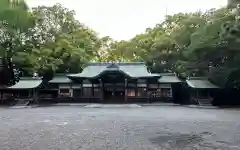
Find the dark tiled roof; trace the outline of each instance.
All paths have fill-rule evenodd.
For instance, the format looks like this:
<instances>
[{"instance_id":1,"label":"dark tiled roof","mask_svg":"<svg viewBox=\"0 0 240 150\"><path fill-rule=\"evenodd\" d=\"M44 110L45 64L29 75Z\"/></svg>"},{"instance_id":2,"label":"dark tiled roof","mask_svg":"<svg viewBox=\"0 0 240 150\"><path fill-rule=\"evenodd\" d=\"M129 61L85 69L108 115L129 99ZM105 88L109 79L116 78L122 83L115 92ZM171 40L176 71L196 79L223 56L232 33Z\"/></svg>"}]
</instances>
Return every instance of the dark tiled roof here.
<instances>
[{"instance_id":1,"label":"dark tiled roof","mask_svg":"<svg viewBox=\"0 0 240 150\"><path fill-rule=\"evenodd\" d=\"M20 77L20 80L42 80L42 77Z\"/></svg>"},{"instance_id":2,"label":"dark tiled roof","mask_svg":"<svg viewBox=\"0 0 240 150\"><path fill-rule=\"evenodd\" d=\"M103 73L105 72L118 71L126 75L127 76L134 78L145 77L158 77L160 76L156 74L152 74L147 71L147 68L143 62L134 62L136 63L131 62L131 63L126 62L123 62L119 63L89 63L87 67L81 72L83 73L69 75L70 78L95 78L99 76Z\"/></svg>"},{"instance_id":3,"label":"dark tiled roof","mask_svg":"<svg viewBox=\"0 0 240 150\"><path fill-rule=\"evenodd\" d=\"M159 80L158 79L159 83L178 83L182 82L176 75L172 74L164 74L166 75L162 74L161 75L161 76Z\"/></svg>"},{"instance_id":4,"label":"dark tiled roof","mask_svg":"<svg viewBox=\"0 0 240 150\"><path fill-rule=\"evenodd\" d=\"M65 75L63 74L60 75L59 73L58 75L54 76L52 80L49 81L49 83L51 83L55 84L53 83L58 84L66 84L64 83L68 84L66 83L72 83L72 80L68 78L66 74Z\"/></svg>"},{"instance_id":5,"label":"dark tiled roof","mask_svg":"<svg viewBox=\"0 0 240 150\"><path fill-rule=\"evenodd\" d=\"M214 89L219 88L219 87L210 82L207 78L201 77L193 77L186 80L186 81L189 87L193 88L204 89Z\"/></svg>"},{"instance_id":6,"label":"dark tiled roof","mask_svg":"<svg viewBox=\"0 0 240 150\"><path fill-rule=\"evenodd\" d=\"M130 65L145 65L145 63L143 62L118 62L114 63L108 62L101 62L95 63L97 62L91 62L90 64L89 62L87 66L109 66L114 64L119 66Z\"/></svg>"},{"instance_id":7,"label":"dark tiled roof","mask_svg":"<svg viewBox=\"0 0 240 150\"><path fill-rule=\"evenodd\" d=\"M33 89L38 87L42 84L42 80L40 78L24 77L25 78L21 78L19 82L18 82L14 85L10 87L7 88L11 89Z\"/></svg>"}]
</instances>

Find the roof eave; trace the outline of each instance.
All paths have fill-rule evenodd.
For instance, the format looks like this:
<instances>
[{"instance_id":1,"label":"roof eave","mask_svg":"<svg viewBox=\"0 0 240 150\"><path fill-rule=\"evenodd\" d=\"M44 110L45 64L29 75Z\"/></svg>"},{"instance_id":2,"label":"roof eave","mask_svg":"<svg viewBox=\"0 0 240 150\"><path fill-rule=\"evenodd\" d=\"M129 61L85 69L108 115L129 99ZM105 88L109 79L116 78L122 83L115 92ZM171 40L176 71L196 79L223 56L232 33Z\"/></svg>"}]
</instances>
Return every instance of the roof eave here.
<instances>
[{"instance_id":1,"label":"roof eave","mask_svg":"<svg viewBox=\"0 0 240 150\"><path fill-rule=\"evenodd\" d=\"M7 89L16 90L27 90L39 88L42 84L41 82L38 86L28 87L24 87L14 88L14 85L10 87L7 87Z\"/></svg>"}]
</instances>

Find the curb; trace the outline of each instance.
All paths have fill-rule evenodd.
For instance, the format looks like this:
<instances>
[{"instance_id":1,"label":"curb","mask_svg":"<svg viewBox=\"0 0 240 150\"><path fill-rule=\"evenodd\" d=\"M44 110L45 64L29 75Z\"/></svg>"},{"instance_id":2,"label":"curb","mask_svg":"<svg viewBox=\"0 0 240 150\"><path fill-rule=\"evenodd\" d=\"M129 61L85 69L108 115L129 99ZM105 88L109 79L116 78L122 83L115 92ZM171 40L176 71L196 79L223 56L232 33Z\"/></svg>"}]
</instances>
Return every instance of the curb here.
<instances>
[{"instance_id":1,"label":"curb","mask_svg":"<svg viewBox=\"0 0 240 150\"><path fill-rule=\"evenodd\" d=\"M69 103L64 104L66 103L57 103L59 104L55 104L45 105L48 106L80 106L84 107L88 105L92 105L90 104L75 104L71 103L73 104Z\"/></svg>"},{"instance_id":2,"label":"curb","mask_svg":"<svg viewBox=\"0 0 240 150\"><path fill-rule=\"evenodd\" d=\"M43 105L25 106L12 106L7 108L13 109L17 109L32 108L44 107L61 106L77 106L87 108L133 108L150 107L150 106L157 107L164 106L177 107L177 106L190 108L207 109L223 109L223 108L215 106L205 106L193 105L189 105L171 104L172 103L168 104L161 103L151 104L108 104L93 104L95 103L87 104L83 104L65 103L60 103L56 104L51 104Z\"/></svg>"},{"instance_id":3,"label":"curb","mask_svg":"<svg viewBox=\"0 0 240 150\"><path fill-rule=\"evenodd\" d=\"M169 104L165 103L167 104L161 103L163 104L157 103L155 104L139 104L137 105L146 106L183 106L179 104Z\"/></svg>"},{"instance_id":4,"label":"curb","mask_svg":"<svg viewBox=\"0 0 240 150\"><path fill-rule=\"evenodd\" d=\"M192 108L207 109L221 109L219 107L215 106L206 106L192 105L188 105L174 104L143 104L140 106L172 106L172 107L176 106L185 107Z\"/></svg>"},{"instance_id":5,"label":"curb","mask_svg":"<svg viewBox=\"0 0 240 150\"><path fill-rule=\"evenodd\" d=\"M139 103L133 104L101 104L95 103L83 104L79 104L63 103L57 103L59 104L44 105L47 106L79 106L89 108L94 107L92 108L97 107L107 107L105 108L113 106L114 108L114 106L121 107L130 107L136 105L134 106L138 105L138 107L140 106L142 107L147 106L145 107L150 106L183 106L179 104L163 104L165 103L161 104L160 103L152 104L137 104ZM43 107L45 106L41 106L41 105L38 107Z\"/></svg>"},{"instance_id":6,"label":"curb","mask_svg":"<svg viewBox=\"0 0 240 150\"><path fill-rule=\"evenodd\" d=\"M87 108L140 108L143 106L136 104L128 104L126 105L127 104L123 105L119 104L121 105L111 105L97 104L91 104L93 105L88 105L84 107Z\"/></svg>"},{"instance_id":7,"label":"curb","mask_svg":"<svg viewBox=\"0 0 240 150\"><path fill-rule=\"evenodd\" d=\"M194 108L205 109L222 109L216 106L206 106L192 105L181 105L181 106L190 108Z\"/></svg>"}]
</instances>

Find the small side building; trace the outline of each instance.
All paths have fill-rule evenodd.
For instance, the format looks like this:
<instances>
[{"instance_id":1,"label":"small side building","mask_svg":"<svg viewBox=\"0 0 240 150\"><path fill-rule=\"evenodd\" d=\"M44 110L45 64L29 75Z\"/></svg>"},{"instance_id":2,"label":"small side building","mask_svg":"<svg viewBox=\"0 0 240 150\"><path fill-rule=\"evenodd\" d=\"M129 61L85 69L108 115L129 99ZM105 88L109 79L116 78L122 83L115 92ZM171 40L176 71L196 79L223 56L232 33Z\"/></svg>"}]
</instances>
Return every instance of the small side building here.
<instances>
[{"instance_id":1,"label":"small side building","mask_svg":"<svg viewBox=\"0 0 240 150\"><path fill-rule=\"evenodd\" d=\"M152 94L150 98L151 100L151 102L163 102L172 103L172 102L176 103L178 101L176 100L178 96L177 93L177 89L182 82L177 76L176 74L172 73L163 73L158 75L160 75L160 79L159 77L157 84L155 88L151 87L150 89L152 90Z\"/></svg>"},{"instance_id":2,"label":"small side building","mask_svg":"<svg viewBox=\"0 0 240 150\"><path fill-rule=\"evenodd\" d=\"M42 84L42 79L37 77L22 77L16 84L7 88L9 92L10 90L14 96L14 100L18 103L38 103L39 98L39 94L38 96L39 89Z\"/></svg>"},{"instance_id":3,"label":"small side building","mask_svg":"<svg viewBox=\"0 0 240 150\"><path fill-rule=\"evenodd\" d=\"M159 91L161 94L160 100L164 102L172 102L181 104L182 102L182 98L181 94L182 86L184 82L176 75L178 74L172 73L163 73L159 75L161 76L159 80L158 79L159 85Z\"/></svg>"},{"instance_id":4,"label":"small side building","mask_svg":"<svg viewBox=\"0 0 240 150\"><path fill-rule=\"evenodd\" d=\"M50 90L53 92L51 93L57 96L54 96L58 103L59 102L80 102L79 99L81 98L82 92L80 83L75 82L67 77L69 75L65 74L56 74L53 78L53 79L48 82L48 90Z\"/></svg>"},{"instance_id":5,"label":"small side building","mask_svg":"<svg viewBox=\"0 0 240 150\"><path fill-rule=\"evenodd\" d=\"M191 77L187 79L186 82L189 88L190 100L191 103L201 105L212 105L212 103L216 95L220 88L212 83L206 78L202 77Z\"/></svg>"}]
</instances>

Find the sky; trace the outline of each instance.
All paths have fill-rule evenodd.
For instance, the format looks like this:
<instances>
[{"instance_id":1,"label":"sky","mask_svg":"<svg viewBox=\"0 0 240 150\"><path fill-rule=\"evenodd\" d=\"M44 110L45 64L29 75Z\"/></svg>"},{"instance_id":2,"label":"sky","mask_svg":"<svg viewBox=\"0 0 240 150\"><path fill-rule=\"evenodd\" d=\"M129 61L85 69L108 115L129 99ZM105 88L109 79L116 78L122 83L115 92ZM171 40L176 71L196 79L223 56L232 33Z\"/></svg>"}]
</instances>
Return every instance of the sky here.
<instances>
[{"instance_id":1,"label":"sky","mask_svg":"<svg viewBox=\"0 0 240 150\"><path fill-rule=\"evenodd\" d=\"M133 38L137 34L143 33L146 28L152 27L156 24L161 22L164 18L166 14L172 14L180 12L190 12L199 10L203 11L212 8L218 8L227 4L227 0L25 0L31 8L40 5L51 6L57 3L61 3L65 7L76 11L76 19L83 23L97 32L101 36L109 36L116 40L127 40Z\"/></svg>"}]
</instances>

